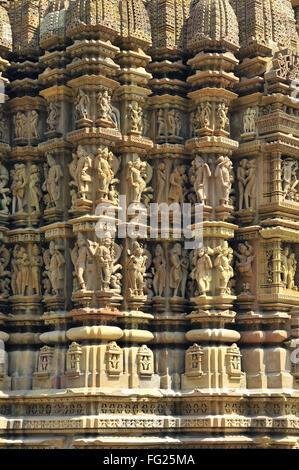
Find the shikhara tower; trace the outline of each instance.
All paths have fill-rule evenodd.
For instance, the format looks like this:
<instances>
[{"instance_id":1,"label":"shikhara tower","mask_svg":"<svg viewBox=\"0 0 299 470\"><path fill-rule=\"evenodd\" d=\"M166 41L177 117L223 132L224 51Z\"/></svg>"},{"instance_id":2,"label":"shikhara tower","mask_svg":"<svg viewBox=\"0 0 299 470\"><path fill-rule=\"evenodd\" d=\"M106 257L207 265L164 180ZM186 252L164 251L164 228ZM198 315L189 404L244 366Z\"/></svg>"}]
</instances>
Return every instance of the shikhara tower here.
<instances>
[{"instance_id":1,"label":"shikhara tower","mask_svg":"<svg viewBox=\"0 0 299 470\"><path fill-rule=\"evenodd\" d=\"M0 447L9 448L210 448L298 448L299 408L299 368L295 349L299 331L299 104L298 33L299 3L295 0L11 0L0 2L0 199L0 396L1 434ZM98 204L117 206L118 195L125 195L128 204L144 203L147 215L150 202L203 204L203 248L185 251L184 242L173 230L168 238L97 238L95 228L98 222L111 223L110 216L96 213Z\"/></svg>"}]
</instances>

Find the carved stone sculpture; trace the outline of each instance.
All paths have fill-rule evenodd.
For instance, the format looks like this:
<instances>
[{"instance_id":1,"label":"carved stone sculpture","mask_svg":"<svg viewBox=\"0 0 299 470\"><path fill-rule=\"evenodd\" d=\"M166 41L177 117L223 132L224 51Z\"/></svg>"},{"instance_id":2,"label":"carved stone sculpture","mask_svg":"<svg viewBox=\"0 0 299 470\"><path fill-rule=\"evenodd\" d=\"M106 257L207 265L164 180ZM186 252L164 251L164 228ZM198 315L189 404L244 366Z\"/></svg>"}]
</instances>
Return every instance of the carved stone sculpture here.
<instances>
[{"instance_id":1,"label":"carved stone sculpture","mask_svg":"<svg viewBox=\"0 0 299 470\"><path fill-rule=\"evenodd\" d=\"M28 120L30 136L32 139L39 138L38 131L38 112L35 110L31 110L28 114Z\"/></svg>"},{"instance_id":2,"label":"carved stone sculpture","mask_svg":"<svg viewBox=\"0 0 299 470\"><path fill-rule=\"evenodd\" d=\"M195 280L197 284L197 288L199 295L204 296L210 293L211 289L212 275L212 270L213 266L212 261L210 255L213 254L213 250L206 249L202 248L197 250L194 254L195 258L194 263L194 267L190 275L191 279Z\"/></svg>"},{"instance_id":3,"label":"carved stone sculpture","mask_svg":"<svg viewBox=\"0 0 299 470\"><path fill-rule=\"evenodd\" d=\"M239 195L239 210L248 209L252 210L255 209L256 201L256 161L254 160L242 159L239 165L237 172L238 185Z\"/></svg>"},{"instance_id":4,"label":"carved stone sculpture","mask_svg":"<svg viewBox=\"0 0 299 470\"><path fill-rule=\"evenodd\" d=\"M248 275L252 275L252 264L255 258L253 247L246 241L243 243L239 243L238 246L238 251L234 251L235 256L237 257L238 261L236 261L236 266L240 274Z\"/></svg>"},{"instance_id":5,"label":"carved stone sculpture","mask_svg":"<svg viewBox=\"0 0 299 470\"><path fill-rule=\"evenodd\" d=\"M133 101L133 102L129 104L128 109L127 118L128 116L129 128L130 132L141 134L143 129L142 128L142 109L140 105L135 101Z\"/></svg>"},{"instance_id":6,"label":"carved stone sculpture","mask_svg":"<svg viewBox=\"0 0 299 470\"><path fill-rule=\"evenodd\" d=\"M168 197L170 203L179 203L183 208L184 199L185 201L186 190L185 186L188 180L186 173L186 168L183 164L174 169L170 177L170 187Z\"/></svg>"},{"instance_id":7,"label":"carved stone sculpture","mask_svg":"<svg viewBox=\"0 0 299 470\"><path fill-rule=\"evenodd\" d=\"M156 202L159 203L163 202L163 194L165 194L166 178L167 178L166 167L164 162L160 162L158 166L157 171L157 183L156 198Z\"/></svg>"},{"instance_id":8,"label":"carved stone sculpture","mask_svg":"<svg viewBox=\"0 0 299 470\"><path fill-rule=\"evenodd\" d=\"M258 110L255 108L248 107L250 108L247 108L243 116L243 131L245 134L250 133L255 133L256 129L255 120L257 118L258 114Z\"/></svg>"},{"instance_id":9,"label":"carved stone sculpture","mask_svg":"<svg viewBox=\"0 0 299 470\"><path fill-rule=\"evenodd\" d=\"M105 199L109 199L109 188L113 181L114 177L114 173L112 170L111 166L113 159L113 154L109 151L107 147L103 149L99 149L96 157L94 163L95 170L98 178L98 183L99 185L98 192L101 198Z\"/></svg>"},{"instance_id":10,"label":"carved stone sculpture","mask_svg":"<svg viewBox=\"0 0 299 470\"><path fill-rule=\"evenodd\" d=\"M25 190L27 183L26 168L24 164L14 164L14 168L11 172L12 180L12 187L11 185L12 193L12 214L19 213L23 212L24 206L24 202Z\"/></svg>"},{"instance_id":11,"label":"carved stone sculpture","mask_svg":"<svg viewBox=\"0 0 299 470\"><path fill-rule=\"evenodd\" d=\"M49 258L48 275L51 285L53 295L58 296L62 294L63 287L64 273L64 268L66 263L65 259L60 250L55 244L56 243L52 240L49 246Z\"/></svg>"},{"instance_id":12,"label":"carved stone sculpture","mask_svg":"<svg viewBox=\"0 0 299 470\"><path fill-rule=\"evenodd\" d=\"M221 294L219 295L230 294L230 289L228 286L230 280L234 275L234 271L231 265L233 258L233 250L229 247L227 242L225 241L223 246L216 247L214 250L216 257L214 261L214 266L218 273L217 291Z\"/></svg>"},{"instance_id":13,"label":"carved stone sculpture","mask_svg":"<svg viewBox=\"0 0 299 470\"><path fill-rule=\"evenodd\" d=\"M231 161L228 157L224 156L219 156L216 162L216 167L215 171L214 176L216 180L216 186L218 193L218 205L228 205L229 203L230 194L232 186L232 180L231 175L232 165Z\"/></svg>"},{"instance_id":14,"label":"carved stone sculpture","mask_svg":"<svg viewBox=\"0 0 299 470\"><path fill-rule=\"evenodd\" d=\"M0 104L0 141L8 142L9 140L9 126L6 115L5 114L2 110L2 106Z\"/></svg>"},{"instance_id":15,"label":"carved stone sculpture","mask_svg":"<svg viewBox=\"0 0 299 470\"><path fill-rule=\"evenodd\" d=\"M83 119L88 121L89 117L89 107L90 101L89 97L84 91L80 89L77 94L75 104L75 115L77 120Z\"/></svg>"},{"instance_id":16,"label":"carved stone sculpture","mask_svg":"<svg viewBox=\"0 0 299 470\"><path fill-rule=\"evenodd\" d=\"M3 243L1 243L0 246L0 298L6 298L9 296L9 292L10 282L11 273L7 268L9 264L10 258L10 251L7 249Z\"/></svg>"},{"instance_id":17,"label":"carved stone sculpture","mask_svg":"<svg viewBox=\"0 0 299 470\"><path fill-rule=\"evenodd\" d=\"M60 111L60 107L58 103L54 102L51 102L49 105L47 121L48 129L51 131L56 131L57 122L59 115Z\"/></svg>"},{"instance_id":18,"label":"carved stone sculpture","mask_svg":"<svg viewBox=\"0 0 299 470\"><path fill-rule=\"evenodd\" d=\"M27 120L25 114L20 112L18 112L14 115L13 119L14 127L14 134L16 139L25 139L27 136Z\"/></svg>"},{"instance_id":19,"label":"carved stone sculpture","mask_svg":"<svg viewBox=\"0 0 299 470\"><path fill-rule=\"evenodd\" d=\"M87 196L90 190L90 185L92 180L89 169L90 170L92 166L92 162L91 158L87 153L83 147L79 144L77 151L77 161L75 171L75 179L76 185L78 189L78 195L84 199L87 199Z\"/></svg>"},{"instance_id":20,"label":"carved stone sculpture","mask_svg":"<svg viewBox=\"0 0 299 470\"><path fill-rule=\"evenodd\" d=\"M211 127L211 123L212 109L211 104L208 102L204 102L206 103L201 103L197 111L197 117L199 124L200 128L209 128Z\"/></svg>"},{"instance_id":21,"label":"carved stone sculpture","mask_svg":"<svg viewBox=\"0 0 299 470\"><path fill-rule=\"evenodd\" d=\"M165 120L164 109L162 109L162 108L158 110L157 115L157 136L160 137L165 136L166 134L166 124Z\"/></svg>"},{"instance_id":22,"label":"carved stone sculpture","mask_svg":"<svg viewBox=\"0 0 299 470\"><path fill-rule=\"evenodd\" d=\"M146 266L146 261L147 257L144 253L143 249L139 243L136 240L133 244L132 250L128 250L128 257L126 267L127 276L128 284L128 291L131 298L135 296L140 297L144 296L144 290Z\"/></svg>"},{"instance_id":23,"label":"carved stone sculpture","mask_svg":"<svg viewBox=\"0 0 299 470\"><path fill-rule=\"evenodd\" d=\"M153 287L155 295L159 297L163 297L165 293L166 279L166 261L162 247L159 243L156 247L153 262L154 266L153 271L154 276L153 281Z\"/></svg>"},{"instance_id":24,"label":"carved stone sculpture","mask_svg":"<svg viewBox=\"0 0 299 470\"><path fill-rule=\"evenodd\" d=\"M182 258L181 260L182 254L182 249L180 244L176 243L170 252L170 262L171 266L170 271L170 286L173 290L172 297L178 297L182 296L182 283L183 279Z\"/></svg>"},{"instance_id":25,"label":"carved stone sculpture","mask_svg":"<svg viewBox=\"0 0 299 470\"><path fill-rule=\"evenodd\" d=\"M44 170L45 180L43 186L43 190L48 192L48 201L47 208L53 207L57 207L60 199L61 193L61 181L63 177L61 166L57 164L53 156L49 152L47 155L47 164L44 165Z\"/></svg>"},{"instance_id":26,"label":"carved stone sculpture","mask_svg":"<svg viewBox=\"0 0 299 470\"><path fill-rule=\"evenodd\" d=\"M89 250L87 244L86 238L82 233L78 233L77 237L77 241L71 253L71 257L75 270L75 274L78 280L78 288L83 291L87 290L86 289L86 272L87 262L89 255Z\"/></svg>"},{"instance_id":27,"label":"carved stone sculpture","mask_svg":"<svg viewBox=\"0 0 299 470\"><path fill-rule=\"evenodd\" d=\"M228 107L223 103L219 103L216 108L215 120L216 122L216 129L222 130L226 131L228 129L229 125L229 119L227 115L228 111Z\"/></svg>"},{"instance_id":28,"label":"carved stone sculpture","mask_svg":"<svg viewBox=\"0 0 299 470\"><path fill-rule=\"evenodd\" d=\"M10 188L7 187L9 179L9 173L8 171L2 163L1 161L0 164L0 186L1 206L1 212L8 214L9 211L8 206L11 201L11 198L7 195L11 193Z\"/></svg>"},{"instance_id":29,"label":"carved stone sculpture","mask_svg":"<svg viewBox=\"0 0 299 470\"><path fill-rule=\"evenodd\" d=\"M281 252L281 276L283 287L289 289L294 290L298 290L298 288L295 284L295 278L297 267L297 261L294 252L291 252L290 246L286 245Z\"/></svg>"},{"instance_id":30,"label":"carved stone sculpture","mask_svg":"<svg viewBox=\"0 0 299 470\"><path fill-rule=\"evenodd\" d=\"M105 121L111 121L112 110L111 103L111 98L107 89L99 92L97 100L99 107L99 118Z\"/></svg>"},{"instance_id":31,"label":"carved stone sculpture","mask_svg":"<svg viewBox=\"0 0 299 470\"><path fill-rule=\"evenodd\" d=\"M32 165L30 169L30 177L28 187L29 190L30 206L33 209L32 212L39 213L40 211L40 207L39 202L42 197L42 194L40 188L40 179L39 170L37 166L36 165Z\"/></svg>"},{"instance_id":32,"label":"carved stone sculpture","mask_svg":"<svg viewBox=\"0 0 299 470\"><path fill-rule=\"evenodd\" d=\"M207 204L208 197L209 191L209 180L212 175L209 165L198 155L193 162L189 174L190 181L194 187L194 191L197 197L198 202L201 204Z\"/></svg>"},{"instance_id":33,"label":"carved stone sculpture","mask_svg":"<svg viewBox=\"0 0 299 470\"><path fill-rule=\"evenodd\" d=\"M141 199L142 194L146 188L146 176L147 178L146 169L147 167L146 162L142 162L140 158L138 158L132 162L128 162L127 167L127 174L126 178L127 180L130 192L130 202L139 203Z\"/></svg>"},{"instance_id":34,"label":"carved stone sculpture","mask_svg":"<svg viewBox=\"0 0 299 470\"><path fill-rule=\"evenodd\" d=\"M298 192L298 186L299 180L297 176L298 166L298 161L291 159L285 159L282 163L282 187L285 199L292 200L297 200L296 196Z\"/></svg>"},{"instance_id":35,"label":"carved stone sculpture","mask_svg":"<svg viewBox=\"0 0 299 470\"><path fill-rule=\"evenodd\" d=\"M30 281L29 281L36 295L40 295L41 291L40 280L40 276L41 268L43 264L43 260L41 256L40 257L40 252L39 248L37 244L34 244L32 248L32 253L30 261L31 265L31 272Z\"/></svg>"}]
</instances>

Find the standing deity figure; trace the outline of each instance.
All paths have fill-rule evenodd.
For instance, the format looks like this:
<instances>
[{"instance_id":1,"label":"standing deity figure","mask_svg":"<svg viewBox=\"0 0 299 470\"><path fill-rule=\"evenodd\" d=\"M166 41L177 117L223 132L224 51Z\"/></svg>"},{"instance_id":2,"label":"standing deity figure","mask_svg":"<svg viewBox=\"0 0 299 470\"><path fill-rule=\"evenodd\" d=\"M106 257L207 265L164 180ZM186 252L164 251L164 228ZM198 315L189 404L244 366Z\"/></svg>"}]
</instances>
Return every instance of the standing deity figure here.
<instances>
[{"instance_id":1,"label":"standing deity figure","mask_svg":"<svg viewBox=\"0 0 299 470\"><path fill-rule=\"evenodd\" d=\"M3 105L0 105L0 140L2 141L6 141L9 137L9 129L8 120L4 112L2 111Z\"/></svg>"},{"instance_id":2,"label":"standing deity figure","mask_svg":"<svg viewBox=\"0 0 299 470\"><path fill-rule=\"evenodd\" d=\"M88 248L86 238L80 231L77 235L77 241L74 247L71 251L71 257L75 270L75 274L78 280L79 286L78 285L79 290L86 291L86 283L85 279L86 275L87 262L89 258L90 253Z\"/></svg>"},{"instance_id":3,"label":"standing deity figure","mask_svg":"<svg viewBox=\"0 0 299 470\"><path fill-rule=\"evenodd\" d=\"M11 285L12 293L13 295L17 295L18 291L17 283L18 269L17 262L18 254L20 247L20 245L16 244L13 249L11 263Z\"/></svg>"},{"instance_id":4,"label":"standing deity figure","mask_svg":"<svg viewBox=\"0 0 299 470\"><path fill-rule=\"evenodd\" d=\"M245 185L244 200L246 209L254 209L256 204L256 168L257 168L256 164L256 160L252 160L248 161L247 166Z\"/></svg>"},{"instance_id":5,"label":"standing deity figure","mask_svg":"<svg viewBox=\"0 0 299 470\"><path fill-rule=\"evenodd\" d=\"M211 118L212 108L210 103L208 102L204 102L206 103L200 103L200 104L197 111L199 126L200 124L200 128L210 128L211 126Z\"/></svg>"},{"instance_id":6,"label":"standing deity figure","mask_svg":"<svg viewBox=\"0 0 299 470\"><path fill-rule=\"evenodd\" d=\"M167 112L167 126L168 134L171 138L172 137L176 136L176 123L175 116L176 110L174 109L172 109Z\"/></svg>"},{"instance_id":7,"label":"standing deity figure","mask_svg":"<svg viewBox=\"0 0 299 470\"><path fill-rule=\"evenodd\" d=\"M170 261L171 265L170 274L170 286L173 290L172 297L180 297L182 294L183 268L182 270L182 249L180 244L176 243L170 252Z\"/></svg>"},{"instance_id":8,"label":"standing deity figure","mask_svg":"<svg viewBox=\"0 0 299 470\"><path fill-rule=\"evenodd\" d=\"M32 110L28 113L29 125L29 129L31 138L39 138L37 126L38 122L38 114L36 110Z\"/></svg>"},{"instance_id":9,"label":"standing deity figure","mask_svg":"<svg viewBox=\"0 0 299 470\"><path fill-rule=\"evenodd\" d=\"M290 252L290 248L289 246L285 246L285 247L281 252L281 269L282 281L283 287L287 287L288 267L288 260Z\"/></svg>"},{"instance_id":10,"label":"standing deity figure","mask_svg":"<svg viewBox=\"0 0 299 470\"><path fill-rule=\"evenodd\" d=\"M244 202L244 197L246 185L247 172L248 164L248 160L244 158L245 159L242 159L238 167L237 172L238 187L239 195L239 211L243 210Z\"/></svg>"},{"instance_id":11,"label":"standing deity figure","mask_svg":"<svg viewBox=\"0 0 299 470\"><path fill-rule=\"evenodd\" d=\"M150 128L150 125L149 116L147 112L144 112L143 115L142 120L142 124L143 134L144 136L148 136L148 132Z\"/></svg>"},{"instance_id":12,"label":"standing deity figure","mask_svg":"<svg viewBox=\"0 0 299 470\"><path fill-rule=\"evenodd\" d=\"M104 120L108 120L111 121L112 108L111 105L111 98L108 92L108 90L103 90L98 93L97 102L99 106L99 118Z\"/></svg>"},{"instance_id":13,"label":"standing deity figure","mask_svg":"<svg viewBox=\"0 0 299 470\"><path fill-rule=\"evenodd\" d=\"M53 102L52 101L49 105L48 111L47 124L50 131L55 131L56 129L57 120L59 113L59 106L57 103Z\"/></svg>"},{"instance_id":14,"label":"standing deity figure","mask_svg":"<svg viewBox=\"0 0 299 470\"><path fill-rule=\"evenodd\" d=\"M42 274L43 280L42 279L42 284L44 288L44 296L49 296L51 293L52 288L50 280L50 275L49 271L51 256L50 258L50 253L49 249L43 249L42 252L44 267Z\"/></svg>"},{"instance_id":15,"label":"standing deity figure","mask_svg":"<svg viewBox=\"0 0 299 470\"><path fill-rule=\"evenodd\" d=\"M112 271L113 261L114 261L111 254L111 250L112 238L104 238L101 243L95 242L89 242L89 249L92 255L96 261L97 270L97 274L99 285L98 289L101 291L106 291L109 289Z\"/></svg>"},{"instance_id":16,"label":"standing deity figure","mask_svg":"<svg viewBox=\"0 0 299 470\"><path fill-rule=\"evenodd\" d=\"M0 245L0 297L5 298L9 296L9 291L11 272L8 270L6 270L10 260L10 252L5 246L2 242Z\"/></svg>"},{"instance_id":17,"label":"standing deity figure","mask_svg":"<svg viewBox=\"0 0 299 470\"><path fill-rule=\"evenodd\" d=\"M199 204L207 204L207 202L209 191L209 180L212 176L210 168L208 164L198 155L193 161L189 174L190 182L193 184L195 193Z\"/></svg>"},{"instance_id":18,"label":"standing deity figure","mask_svg":"<svg viewBox=\"0 0 299 470\"><path fill-rule=\"evenodd\" d=\"M48 193L49 197L48 199L49 203L49 207L57 207L58 203L60 199L61 187L61 180L63 176L62 170L60 165L56 163L54 158L51 153L47 153L47 163L44 168L45 168L45 180L42 189Z\"/></svg>"},{"instance_id":19,"label":"standing deity figure","mask_svg":"<svg viewBox=\"0 0 299 470\"><path fill-rule=\"evenodd\" d=\"M229 119L227 115L228 111L228 107L224 104L226 103L219 103L217 107L216 108L216 116L215 114L216 122L216 129L223 130L227 130L229 126Z\"/></svg>"},{"instance_id":20,"label":"standing deity figure","mask_svg":"<svg viewBox=\"0 0 299 470\"><path fill-rule=\"evenodd\" d=\"M223 246L216 247L214 250L214 254L217 255L213 265L216 269L218 274L218 278L217 289L221 295L230 294L230 289L228 286L230 280L234 275L234 271L231 265L233 258L233 250L229 247L227 242L225 241Z\"/></svg>"},{"instance_id":21,"label":"standing deity figure","mask_svg":"<svg viewBox=\"0 0 299 470\"><path fill-rule=\"evenodd\" d=\"M297 286L295 286L295 276L297 267L297 263L296 259L295 254L291 252L290 246L286 245L283 250L282 248L281 255L281 271L282 281L283 287L288 289L297 290Z\"/></svg>"},{"instance_id":22,"label":"standing deity figure","mask_svg":"<svg viewBox=\"0 0 299 470\"><path fill-rule=\"evenodd\" d=\"M22 245L13 253L17 255L16 256L15 264L16 272L16 294L19 295L24 296L26 292L26 288L29 289L30 283L30 270L29 272L31 262L28 256L26 249Z\"/></svg>"},{"instance_id":23,"label":"standing deity figure","mask_svg":"<svg viewBox=\"0 0 299 470\"><path fill-rule=\"evenodd\" d=\"M78 189L76 181L76 170L78 162L78 157L77 153L72 153L72 160L68 165L69 171L71 178L71 179L69 183L70 188L70 192L72 196L72 202L77 199L77 193Z\"/></svg>"},{"instance_id":24,"label":"standing deity figure","mask_svg":"<svg viewBox=\"0 0 299 470\"><path fill-rule=\"evenodd\" d=\"M133 101L133 102L129 104L127 116L130 124L130 131L133 132L142 133L142 109L136 101Z\"/></svg>"},{"instance_id":25,"label":"standing deity figure","mask_svg":"<svg viewBox=\"0 0 299 470\"><path fill-rule=\"evenodd\" d=\"M34 290L36 295L40 295L40 271L43 264L43 259L40 255L40 253L39 248L37 244L34 244L32 248L32 254L30 262L31 268L31 280L30 280L32 287Z\"/></svg>"},{"instance_id":26,"label":"standing deity figure","mask_svg":"<svg viewBox=\"0 0 299 470\"><path fill-rule=\"evenodd\" d=\"M287 288L290 289L294 290L298 290L298 288L299 287L295 286L295 278L297 267L297 262L296 258L295 253L291 253L288 259L287 266Z\"/></svg>"},{"instance_id":27,"label":"standing deity figure","mask_svg":"<svg viewBox=\"0 0 299 470\"><path fill-rule=\"evenodd\" d=\"M113 153L109 151L110 150L106 147L103 149L99 148L94 162L94 167L97 174L99 186L98 191L99 195L105 199L108 199L109 193L109 187L113 180L114 174L111 168L111 165L113 161Z\"/></svg>"},{"instance_id":28,"label":"standing deity figure","mask_svg":"<svg viewBox=\"0 0 299 470\"><path fill-rule=\"evenodd\" d=\"M79 145L77 151L77 165L75 171L75 180L78 191L79 196L83 198L83 199L87 199L87 196L90 189L90 185L92 181L92 176L88 173L92 166L92 162L91 157L87 155L87 153L81 145Z\"/></svg>"},{"instance_id":29,"label":"standing deity figure","mask_svg":"<svg viewBox=\"0 0 299 470\"><path fill-rule=\"evenodd\" d=\"M25 164L15 164L13 169L11 173L12 175L12 184L11 188L12 192L12 214L23 212L24 208L23 207L25 192L25 188L27 184L26 169Z\"/></svg>"},{"instance_id":30,"label":"standing deity figure","mask_svg":"<svg viewBox=\"0 0 299 470\"><path fill-rule=\"evenodd\" d=\"M122 275L119 271L122 270L123 265L117 262L120 258L122 251L122 246L117 245L112 239L110 246L110 250L112 262L112 264L110 268L110 290L114 292L115 294L119 295L121 292L121 280L123 276Z\"/></svg>"},{"instance_id":31,"label":"standing deity figure","mask_svg":"<svg viewBox=\"0 0 299 470\"><path fill-rule=\"evenodd\" d=\"M216 187L218 191L218 205L229 205L229 199L232 186L232 162L228 157L224 156L220 156L216 162L216 167L214 176L216 180Z\"/></svg>"},{"instance_id":32,"label":"standing deity figure","mask_svg":"<svg viewBox=\"0 0 299 470\"><path fill-rule=\"evenodd\" d=\"M176 129L175 134L177 137L180 137L182 127L181 114L177 109L175 112L174 120L175 118L175 125Z\"/></svg>"},{"instance_id":33,"label":"standing deity figure","mask_svg":"<svg viewBox=\"0 0 299 470\"><path fill-rule=\"evenodd\" d=\"M145 255L144 250L140 244L136 240L133 244L132 250L127 250L129 256L127 261L126 268L128 283L128 290L131 297L136 296L144 296L145 279L146 267L147 255Z\"/></svg>"},{"instance_id":34,"label":"standing deity figure","mask_svg":"<svg viewBox=\"0 0 299 470\"><path fill-rule=\"evenodd\" d=\"M254 251L253 247L246 241L243 243L239 243L238 246L238 251L234 251L235 256L239 259L236 262L236 266L238 270L241 274L250 275L252 274L252 264L255 258Z\"/></svg>"},{"instance_id":35,"label":"standing deity figure","mask_svg":"<svg viewBox=\"0 0 299 470\"><path fill-rule=\"evenodd\" d=\"M299 181L297 177L298 165L298 161L295 161L291 159L285 159L282 164L282 188L286 199L294 199L294 193L298 185Z\"/></svg>"},{"instance_id":36,"label":"standing deity figure","mask_svg":"<svg viewBox=\"0 0 299 470\"><path fill-rule=\"evenodd\" d=\"M186 193L186 184L188 180L186 173L186 168L183 164L174 169L170 177L170 186L168 198L170 203L178 203L183 207L185 197Z\"/></svg>"},{"instance_id":37,"label":"standing deity figure","mask_svg":"<svg viewBox=\"0 0 299 470\"><path fill-rule=\"evenodd\" d=\"M130 202L136 203L140 203L141 197L143 192L146 188L146 180L145 182L146 174L146 162L142 162L139 157L134 161L129 161L127 167L127 174L126 179L127 179L131 197L130 198Z\"/></svg>"},{"instance_id":38,"label":"standing deity figure","mask_svg":"<svg viewBox=\"0 0 299 470\"><path fill-rule=\"evenodd\" d=\"M17 112L16 115L15 114L13 118L14 128L15 138L23 138L23 140L26 136L26 128L27 122L25 114L21 112Z\"/></svg>"},{"instance_id":39,"label":"standing deity figure","mask_svg":"<svg viewBox=\"0 0 299 470\"><path fill-rule=\"evenodd\" d=\"M49 263L48 274L52 289L53 293L57 296L59 295L63 285L64 275L64 267L66 262L64 257L57 246L56 246L54 241L52 240L49 246Z\"/></svg>"},{"instance_id":40,"label":"standing deity figure","mask_svg":"<svg viewBox=\"0 0 299 470\"><path fill-rule=\"evenodd\" d=\"M78 120L83 119L88 120L89 118L89 105L90 101L89 96L80 89L77 94L76 98L75 107L75 113L76 115Z\"/></svg>"},{"instance_id":41,"label":"standing deity figure","mask_svg":"<svg viewBox=\"0 0 299 470\"><path fill-rule=\"evenodd\" d=\"M7 186L9 179L9 173L8 171L2 163L1 161L0 164L0 183L1 207L0 211L6 213L4 214L8 214L9 211L8 206L11 201L11 199L8 195L9 192L10 194L10 190Z\"/></svg>"},{"instance_id":42,"label":"standing deity figure","mask_svg":"<svg viewBox=\"0 0 299 470\"><path fill-rule=\"evenodd\" d=\"M166 134L166 126L164 112L164 108L163 110L162 108L158 110L157 115L157 127L158 125L157 132L157 136L160 137L165 136Z\"/></svg>"},{"instance_id":43,"label":"standing deity figure","mask_svg":"<svg viewBox=\"0 0 299 470\"><path fill-rule=\"evenodd\" d=\"M199 295L204 296L210 293L211 288L212 274L212 270L213 266L210 255L213 254L213 250L206 249L202 248L195 251L193 261L193 269L190 275L191 279L196 281Z\"/></svg>"},{"instance_id":44,"label":"standing deity figure","mask_svg":"<svg viewBox=\"0 0 299 470\"><path fill-rule=\"evenodd\" d=\"M279 76L280 77L286 79L289 73L289 65L290 67L288 56L286 55L284 55L280 52L278 52L276 57L275 60L277 72Z\"/></svg>"},{"instance_id":45,"label":"standing deity figure","mask_svg":"<svg viewBox=\"0 0 299 470\"><path fill-rule=\"evenodd\" d=\"M190 115L190 136L191 138L195 136L196 134L197 127L197 123L196 112L194 111L192 111Z\"/></svg>"},{"instance_id":46,"label":"standing deity figure","mask_svg":"<svg viewBox=\"0 0 299 470\"><path fill-rule=\"evenodd\" d=\"M255 133L256 129L255 119L257 118L258 112L256 108L247 108L243 116L243 131L245 134L250 133Z\"/></svg>"},{"instance_id":47,"label":"standing deity figure","mask_svg":"<svg viewBox=\"0 0 299 470\"><path fill-rule=\"evenodd\" d=\"M38 165L32 165L30 169L29 189L30 207L33 208L33 209L35 213L39 213L40 211L39 201L42 197L42 193L40 189L40 179L39 170L37 166Z\"/></svg>"},{"instance_id":48,"label":"standing deity figure","mask_svg":"<svg viewBox=\"0 0 299 470\"><path fill-rule=\"evenodd\" d=\"M164 162L160 162L158 165L157 170L157 187L156 202L159 203L163 202L163 195L165 191L167 179L166 170L166 166Z\"/></svg>"},{"instance_id":49,"label":"standing deity figure","mask_svg":"<svg viewBox=\"0 0 299 470\"><path fill-rule=\"evenodd\" d=\"M161 297L165 294L166 280L166 261L163 250L162 246L158 243L155 250L155 255L153 261L154 267L152 271L154 275L153 282L153 286L154 292L156 296Z\"/></svg>"},{"instance_id":50,"label":"standing deity figure","mask_svg":"<svg viewBox=\"0 0 299 470\"><path fill-rule=\"evenodd\" d=\"M182 275L181 290L181 294L182 298L185 298L187 283L188 276L190 264L189 254L186 250L182 250L182 257L181 261Z\"/></svg>"}]
</instances>

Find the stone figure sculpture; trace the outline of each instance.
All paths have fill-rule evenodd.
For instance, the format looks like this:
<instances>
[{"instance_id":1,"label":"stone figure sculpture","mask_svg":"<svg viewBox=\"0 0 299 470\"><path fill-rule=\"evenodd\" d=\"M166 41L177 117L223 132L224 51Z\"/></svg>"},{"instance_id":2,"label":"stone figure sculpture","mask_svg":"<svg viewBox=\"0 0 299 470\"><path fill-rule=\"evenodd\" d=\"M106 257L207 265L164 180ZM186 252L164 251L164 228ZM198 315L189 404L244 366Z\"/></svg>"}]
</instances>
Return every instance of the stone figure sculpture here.
<instances>
[{"instance_id":1,"label":"stone figure sculpture","mask_svg":"<svg viewBox=\"0 0 299 470\"><path fill-rule=\"evenodd\" d=\"M154 266L153 271L154 276L153 281L153 287L155 295L159 297L163 297L165 293L166 281L166 261L162 247L159 243L156 247L153 262Z\"/></svg>"},{"instance_id":2,"label":"stone figure sculpture","mask_svg":"<svg viewBox=\"0 0 299 470\"><path fill-rule=\"evenodd\" d=\"M143 249L139 243L136 240L133 244L132 250L128 250L128 257L126 267L127 276L128 284L128 292L131 297L137 296L144 296L145 275L146 269L146 261L147 257L144 253Z\"/></svg>"}]
</instances>

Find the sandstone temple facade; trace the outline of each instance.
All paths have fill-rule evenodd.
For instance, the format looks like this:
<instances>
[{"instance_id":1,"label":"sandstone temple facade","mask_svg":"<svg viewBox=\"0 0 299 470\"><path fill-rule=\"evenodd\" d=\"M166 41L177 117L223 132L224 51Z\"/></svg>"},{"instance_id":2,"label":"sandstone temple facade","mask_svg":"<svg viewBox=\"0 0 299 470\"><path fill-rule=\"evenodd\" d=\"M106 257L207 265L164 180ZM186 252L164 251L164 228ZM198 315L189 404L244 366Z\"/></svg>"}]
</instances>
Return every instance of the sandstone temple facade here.
<instances>
[{"instance_id":1,"label":"sandstone temple facade","mask_svg":"<svg viewBox=\"0 0 299 470\"><path fill-rule=\"evenodd\" d=\"M106 448L268 448L291 449L299 447L299 254L299 0L0 0L0 444L0 448ZM196 230L195 207L202 207L202 247L186 249L186 237L172 226L167 238L158 227L155 237L151 236L149 218L151 203L173 204L180 209L191 203L191 229ZM127 207L142 207L139 237L128 236L136 218L131 211L123 221L118 211L113 232L111 209L118 207L119 196L125 196ZM105 227L107 237L98 235L98 226ZM171 223L179 216L179 210L170 213Z\"/></svg>"}]
</instances>

